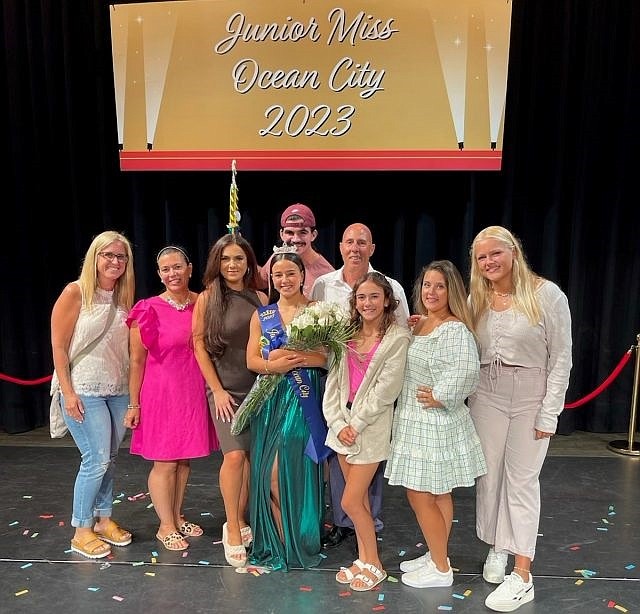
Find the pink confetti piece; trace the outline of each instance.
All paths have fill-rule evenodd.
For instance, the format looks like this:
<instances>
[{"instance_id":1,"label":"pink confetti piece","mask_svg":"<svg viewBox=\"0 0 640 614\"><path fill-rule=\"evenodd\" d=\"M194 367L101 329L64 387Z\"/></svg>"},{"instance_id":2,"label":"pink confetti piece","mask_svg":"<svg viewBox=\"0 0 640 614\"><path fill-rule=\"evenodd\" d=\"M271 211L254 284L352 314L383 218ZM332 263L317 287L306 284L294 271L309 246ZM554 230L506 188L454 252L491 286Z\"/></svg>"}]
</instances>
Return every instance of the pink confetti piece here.
<instances>
[{"instance_id":1,"label":"pink confetti piece","mask_svg":"<svg viewBox=\"0 0 640 614\"><path fill-rule=\"evenodd\" d=\"M182 558L186 558L188 556L188 552L186 551L185 550L182 554Z\"/></svg>"},{"instance_id":2,"label":"pink confetti piece","mask_svg":"<svg viewBox=\"0 0 640 614\"><path fill-rule=\"evenodd\" d=\"M63 521L59 521L58 524L59 527L61 527L65 526L65 522Z\"/></svg>"},{"instance_id":3,"label":"pink confetti piece","mask_svg":"<svg viewBox=\"0 0 640 614\"><path fill-rule=\"evenodd\" d=\"M579 545L575 545L570 547L570 550L575 551L580 550L580 546Z\"/></svg>"},{"instance_id":4,"label":"pink confetti piece","mask_svg":"<svg viewBox=\"0 0 640 614\"><path fill-rule=\"evenodd\" d=\"M46 519L50 519L54 517L54 515L52 514L42 514L44 515L40 515L39 518Z\"/></svg>"},{"instance_id":5,"label":"pink confetti piece","mask_svg":"<svg viewBox=\"0 0 640 614\"><path fill-rule=\"evenodd\" d=\"M351 596L351 592L349 591L343 591L338 594L341 597L346 597Z\"/></svg>"},{"instance_id":6,"label":"pink confetti piece","mask_svg":"<svg viewBox=\"0 0 640 614\"><path fill-rule=\"evenodd\" d=\"M384 605L379 605L372 608L372 611L383 611L386 609Z\"/></svg>"},{"instance_id":7,"label":"pink confetti piece","mask_svg":"<svg viewBox=\"0 0 640 614\"><path fill-rule=\"evenodd\" d=\"M114 595L113 597L112 595L112 599L117 601L120 602L124 601L124 597L118 595Z\"/></svg>"},{"instance_id":8,"label":"pink confetti piece","mask_svg":"<svg viewBox=\"0 0 640 614\"><path fill-rule=\"evenodd\" d=\"M610 600L607 605L608 608L613 608L615 605L615 601Z\"/></svg>"},{"instance_id":9,"label":"pink confetti piece","mask_svg":"<svg viewBox=\"0 0 640 614\"><path fill-rule=\"evenodd\" d=\"M23 531L22 535L25 536L29 534L30 530L27 529Z\"/></svg>"},{"instance_id":10,"label":"pink confetti piece","mask_svg":"<svg viewBox=\"0 0 640 614\"><path fill-rule=\"evenodd\" d=\"M313 589L309 586L300 586L299 589L301 591L307 592L311 592L312 590Z\"/></svg>"}]
</instances>

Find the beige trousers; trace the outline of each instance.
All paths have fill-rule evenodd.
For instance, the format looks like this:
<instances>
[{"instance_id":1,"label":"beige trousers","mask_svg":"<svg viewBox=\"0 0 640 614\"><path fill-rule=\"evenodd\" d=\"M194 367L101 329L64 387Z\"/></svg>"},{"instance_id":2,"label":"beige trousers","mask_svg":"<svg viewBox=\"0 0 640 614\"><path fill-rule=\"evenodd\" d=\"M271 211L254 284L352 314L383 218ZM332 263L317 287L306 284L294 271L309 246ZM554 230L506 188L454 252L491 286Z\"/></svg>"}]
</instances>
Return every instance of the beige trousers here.
<instances>
[{"instance_id":1,"label":"beige trousers","mask_svg":"<svg viewBox=\"0 0 640 614\"><path fill-rule=\"evenodd\" d=\"M476 529L478 538L500 550L534 559L540 513L540 493L539 476L549 445L549 438L535 439L534 423L546 391L546 373L541 369L500 365L490 370L489 366L481 368L479 386L469 400L471 415L481 442L487 465L487 473L476 480Z\"/></svg>"}]
</instances>

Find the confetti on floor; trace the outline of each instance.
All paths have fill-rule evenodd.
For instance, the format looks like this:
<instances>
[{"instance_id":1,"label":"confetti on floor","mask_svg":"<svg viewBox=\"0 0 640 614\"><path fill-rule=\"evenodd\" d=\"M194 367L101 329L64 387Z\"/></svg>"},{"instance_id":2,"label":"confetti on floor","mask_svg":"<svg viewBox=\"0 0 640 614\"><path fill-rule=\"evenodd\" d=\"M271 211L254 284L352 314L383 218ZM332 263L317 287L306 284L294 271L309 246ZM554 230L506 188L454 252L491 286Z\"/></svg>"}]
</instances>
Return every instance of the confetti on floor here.
<instances>
[{"instance_id":1,"label":"confetti on floor","mask_svg":"<svg viewBox=\"0 0 640 614\"><path fill-rule=\"evenodd\" d=\"M32 566L32 563L27 563L23 565L22 564L21 569L25 569Z\"/></svg>"},{"instance_id":2,"label":"confetti on floor","mask_svg":"<svg viewBox=\"0 0 640 614\"><path fill-rule=\"evenodd\" d=\"M313 590L312 587L308 586L301 586L300 585L299 590L305 592L310 592Z\"/></svg>"},{"instance_id":3,"label":"confetti on floor","mask_svg":"<svg viewBox=\"0 0 640 614\"><path fill-rule=\"evenodd\" d=\"M124 601L124 597L118 595L114 595L113 597L112 595L112 599L120 602Z\"/></svg>"},{"instance_id":4,"label":"confetti on floor","mask_svg":"<svg viewBox=\"0 0 640 614\"><path fill-rule=\"evenodd\" d=\"M28 589L24 589L15 593L15 596L21 596L29 592Z\"/></svg>"},{"instance_id":5,"label":"confetti on floor","mask_svg":"<svg viewBox=\"0 0 640 614\"><path fill-rule=\"evenodd\" d=\"M443 611L450 611L454 608L450 605L439 605L437 609Z\"/></svg>"},{"instance_id":6,"label":"confetti on floor","mask_svg":"<svg viewBox=\"0 0 640 614\"><path fill-rule=\"evenodd\" d=\"M385 606L383 605L377 605L379 606L374 606L372 609L372 611L383 611L385 610Z\"/></svg>"},{"instance_id":7,"label":"confetti on floor","mask_svg":"<svg viewBox=\"0 0 640 614\"><path fill-rule=\"evenodd\" d=\"M349 591L343 591L338 594L341 597L346 597L351 596L351 592Z\"/></svg>"},{"instance_id":8,"label":"confetti on floor","mask_svg":"<svg viewBox=\"0 0 640 614\"><path fill-rule=\"evenodd\" d=\"M101 589L98 587L88 587L88 589L86 590L93 592L97 592Z\"/></svg>"},{"instance_id":9,"label":"confetti on floor","mask_svg":"<svg viewBox=\"0 0 640 614\"><path fill-rule=\"evenodd\" d=\"M631 564L631 563L627 565L626 564L625 569L629 570L633 570L636 566L635 564Z\"/></svg>"}]
</instances>

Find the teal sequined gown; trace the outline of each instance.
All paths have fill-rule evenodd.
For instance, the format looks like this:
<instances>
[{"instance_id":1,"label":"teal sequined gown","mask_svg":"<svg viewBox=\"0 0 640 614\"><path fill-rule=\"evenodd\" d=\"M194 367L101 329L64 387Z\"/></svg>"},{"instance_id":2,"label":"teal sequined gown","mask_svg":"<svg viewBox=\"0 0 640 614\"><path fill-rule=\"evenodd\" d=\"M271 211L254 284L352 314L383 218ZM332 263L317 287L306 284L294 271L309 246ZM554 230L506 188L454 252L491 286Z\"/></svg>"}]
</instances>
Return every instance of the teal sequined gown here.
<instances>
[{"instance_id":1,"label":"teal sequined gown","mask_svg":"<svg viewBox=\"0 0 640 614\"><path fill-rule=\"evenodd\" d=\"M324 514L324 495L323 462L317 464L305 454L309 433L300 402L286 378L282 378L274 393L251 423L250 482L250 516L254 540L249 556L249 563L274 569L305 568L317 566L321 560L321 530ZM278 475L284 542L281 541L271 508L271 472L277 454ZM317 398L321 400L321 369L311 368L306 370L309 375Z\"/></svg>"}]
</instances>

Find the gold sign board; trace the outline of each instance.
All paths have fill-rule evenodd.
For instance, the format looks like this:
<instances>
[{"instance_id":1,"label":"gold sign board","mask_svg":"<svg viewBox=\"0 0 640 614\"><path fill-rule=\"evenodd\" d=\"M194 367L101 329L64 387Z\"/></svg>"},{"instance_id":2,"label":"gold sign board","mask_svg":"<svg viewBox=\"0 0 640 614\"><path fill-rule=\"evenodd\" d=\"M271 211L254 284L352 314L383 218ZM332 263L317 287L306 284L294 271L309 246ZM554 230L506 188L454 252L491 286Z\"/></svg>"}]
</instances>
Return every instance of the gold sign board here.
<instances>
[{"instance_id":1,"label":"gold sign board","mask_svg":"<svg viewBox=\"0 0 640 614\"><path fill-rule=\"evenodd\" d=\"M193 0L110 5L118 136L122 170L227 170L233 158L243 170L498 170L500 166L507 79L511 5L507 0L391 0L279 0L270 3L251 0Z\"/></svg>"}]
</instances>

